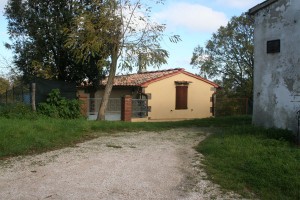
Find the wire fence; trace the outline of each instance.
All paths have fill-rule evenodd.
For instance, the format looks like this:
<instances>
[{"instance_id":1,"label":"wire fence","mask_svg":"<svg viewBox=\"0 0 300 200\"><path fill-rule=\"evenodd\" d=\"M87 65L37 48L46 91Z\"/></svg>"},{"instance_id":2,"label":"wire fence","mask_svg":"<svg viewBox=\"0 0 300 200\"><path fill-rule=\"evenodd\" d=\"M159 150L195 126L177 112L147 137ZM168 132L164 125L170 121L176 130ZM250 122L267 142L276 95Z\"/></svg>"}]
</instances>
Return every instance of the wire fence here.
<instances>
[{"instance_id":1,"label":"wire fence","mask_svg":"<svg viewBox=\"0 0 300 200\"><path fill-rule=\"evenodd\" d=\"M148 99L132 99L132 118L144 118L148 116Z\"/></svg>"},{"instance_id":2,"label":"wire fence","mask_svg":"<svg viewBox=\"0 0 300 200\"><path fill-rule=\"evenodd\" d=\"M60 91L61 96L66 98L69 99L76 99L77 97L77 93L76 84L74 83L68 83L61 81L45 80L41 79L37 79L35 82L36 87L35 94L35 103L38 104L38 103L45 102L48 97L48 94L54 89L59 89ZM28 84L21 84L11 87L11 89L7 89L4 93L0 94L0 104L11 104L18 103L31 104L32 102L32 98L31 100L32 94L32 83Z\"/></svg>"},{"instance_id":3,"label":"wire fence","mask_svg":"<svg viewBox=\"0 0 300 200\"><path fill-rule=\"evenodd\" d=\"M11 104L19 102L21 102L26 104L30 104L31 103L31 99L30 86L29 84L20 84L22 85L14 86L10 89L7 89L4 93L0 94L0 104Z\"/></svg>"},{"instance_id":4,"label":"wire fence","mask_svg":"<svg viewBox=\"0 0 300 200\"><path fill-rule=\"evenodd\" d=\"M216 98L215 103L215 116L224 116L243 115L247 115L252 114L252 105L251 100L250 102L248 98Z\"/></svg>"}]
</instances>

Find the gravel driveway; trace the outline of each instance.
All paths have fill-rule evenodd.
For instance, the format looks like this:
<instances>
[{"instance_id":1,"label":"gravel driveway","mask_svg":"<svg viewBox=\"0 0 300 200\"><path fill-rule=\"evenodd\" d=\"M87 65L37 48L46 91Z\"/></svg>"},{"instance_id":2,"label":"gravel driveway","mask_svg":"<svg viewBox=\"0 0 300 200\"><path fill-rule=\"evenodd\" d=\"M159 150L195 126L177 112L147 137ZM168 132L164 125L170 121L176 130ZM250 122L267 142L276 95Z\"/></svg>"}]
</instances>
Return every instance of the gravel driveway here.
<instances>
[{"instance_id":1,"label":"gravel driveway","mask_svg":"<svg viewBox=\"0 0 300 200\"><path fill-rule=\"evenodd\" d=\"M205 138L207 134L206 129L190 128L188 129L177 129L161 132L148 132L122 133L112 136L102 137L79 144L75 147L53 151L33 156L19 157L4 161L0 161L0 199L20 199L24 200L47 199L76 199L80 200L113 199L173 199L239 199L238 195L222 192L219 187L206 180L206 175L201 168L201 155L192 148Z\"/></svg>"}]
</instances>

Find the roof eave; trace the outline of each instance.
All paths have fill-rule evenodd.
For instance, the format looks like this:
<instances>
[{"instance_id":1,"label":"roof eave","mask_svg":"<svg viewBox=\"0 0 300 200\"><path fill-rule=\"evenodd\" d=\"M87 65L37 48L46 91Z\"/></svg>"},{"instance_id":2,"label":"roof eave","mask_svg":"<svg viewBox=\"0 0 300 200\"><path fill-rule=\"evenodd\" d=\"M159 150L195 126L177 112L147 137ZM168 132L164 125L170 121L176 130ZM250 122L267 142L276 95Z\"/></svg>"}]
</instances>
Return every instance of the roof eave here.
<instances>
[{"instance_id":1,"label":"roof eave","mask_svg":"<svg viewBox=\"0 0 300 200\"><path fill-rule=\"evenodd\" d=\"M183 71L182 73L186 74L187 75L202 81L211 85L215 88L219 88L221 87L217 84L213 82L199 76L193 74L189 72Z\"/></svg>"},{"instance_id":2,"label":"roof eave","mask_svg":"<svg viewBox=\"0 0 300 200\"><path fill-rule=\"evenodd\" d=\"M153 79L149 81L143 82L145 83L140 84L140 87L146 87L150 84L161 80L165 79L169 77L171 77L175 75L179 74L185 70L182 68L179 69L179 70L169 74Z\"/></svg>"},{"instance_id":3,"label":"roof eave","mask_svg":"<svg viewBox=\"0 0 300 200\"><path fill-rule=\"evenodd\" d=\"M257 5L250 9L249 10L247 13L249 14L247 15L251 15L250 16L255 14L261 10L278 1L279 0L269 0L265 1Z\"/></svg>"},{"instance_id":4,"label":"roof eave","mask_svg":"<svg viewBox=\"0 0 300 200\"><path fill-rule=\"evenodd\" d=\"M184 74L192 77L202 81L211 85L215 88L219 88L221 87L217 84L213 82L196 75L193 74L184 70L185 69L181 69L173 73L158 78L144 83L139 86L142 87L146 87L152 83L168 78L178 74L182 73Z\"/></svg>"}]
</instances>

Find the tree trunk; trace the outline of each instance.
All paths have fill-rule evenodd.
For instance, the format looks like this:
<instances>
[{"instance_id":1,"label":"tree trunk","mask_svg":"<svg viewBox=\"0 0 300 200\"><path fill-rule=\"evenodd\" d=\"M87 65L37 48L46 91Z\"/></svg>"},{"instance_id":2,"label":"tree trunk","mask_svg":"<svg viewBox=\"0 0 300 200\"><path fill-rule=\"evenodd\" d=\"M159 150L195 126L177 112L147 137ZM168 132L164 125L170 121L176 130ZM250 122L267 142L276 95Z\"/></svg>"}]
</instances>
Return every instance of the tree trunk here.
<instances>
[{"instance_id":1,"label":"tree trunk","mask_svg":"<svg viewBox=\"0 0 300 200\"><path fill-rule=\"evenodd\" d=\"M111 63L110 68L108 79L105 89L104 94L101 101L100 107L98 113L97 120L105 120L105 113L110 95L112 90L113 85L117 67L118 53L118 46L116 45L112 51L111 59Z\"/></svg>"}]
</instances>

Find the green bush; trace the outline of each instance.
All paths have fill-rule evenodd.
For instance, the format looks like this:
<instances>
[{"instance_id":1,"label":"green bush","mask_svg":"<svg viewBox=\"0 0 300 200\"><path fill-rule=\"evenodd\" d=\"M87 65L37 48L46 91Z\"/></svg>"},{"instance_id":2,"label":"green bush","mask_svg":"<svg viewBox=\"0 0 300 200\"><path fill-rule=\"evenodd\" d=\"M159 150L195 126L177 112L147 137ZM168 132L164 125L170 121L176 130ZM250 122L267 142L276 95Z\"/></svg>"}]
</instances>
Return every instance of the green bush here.
<instances>
[{"instance_id":1,"label":"green bush","mask_svg":"<svg viewBox=\"0 0 300 200\"><path fill-rule=\"evenodd\" d=\"M16 103L6 104L0 104L0 116L5 118L9 118L26 119L32 119L37 117L37 114L33 112L30 106L20 102Z\"/></svg>"},{"instance_id":2,"label":"green bush","mask_svg":"<svg viewBox=\"0 0 300 200\"><path fill-rule=\"evenodd\" d=\"M53 89L48 95L46 102L38 104L38 112L41 114L51 117L57 118L72 119L79 118L81 115L80 108L80 104L79 100L69 100L63 97L61 97L59 89Z\"/></svg>"}]
</instances>

